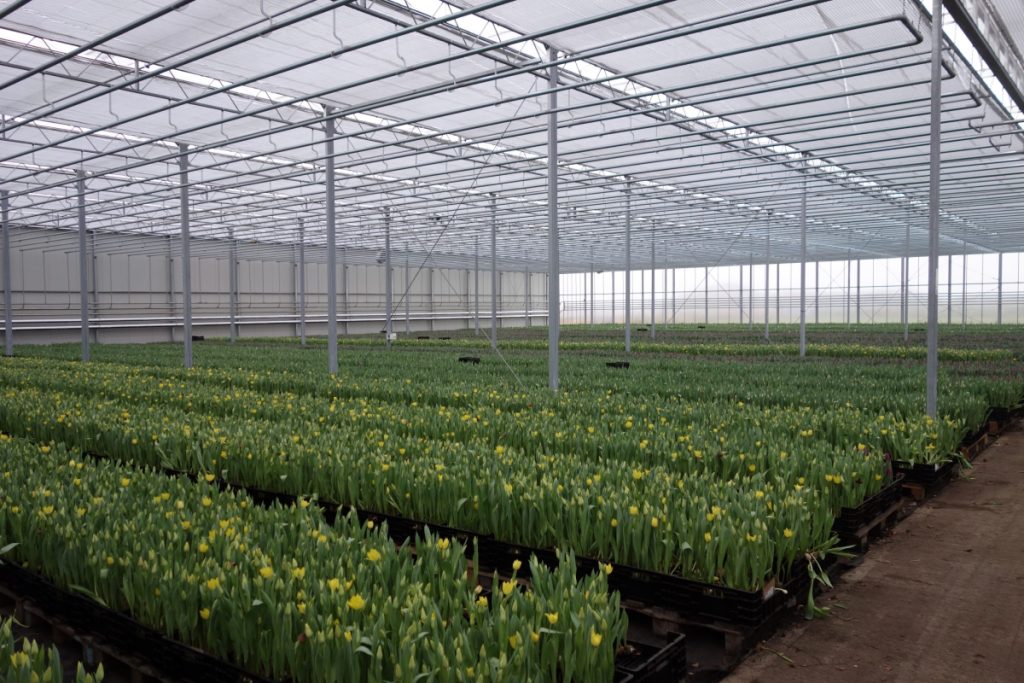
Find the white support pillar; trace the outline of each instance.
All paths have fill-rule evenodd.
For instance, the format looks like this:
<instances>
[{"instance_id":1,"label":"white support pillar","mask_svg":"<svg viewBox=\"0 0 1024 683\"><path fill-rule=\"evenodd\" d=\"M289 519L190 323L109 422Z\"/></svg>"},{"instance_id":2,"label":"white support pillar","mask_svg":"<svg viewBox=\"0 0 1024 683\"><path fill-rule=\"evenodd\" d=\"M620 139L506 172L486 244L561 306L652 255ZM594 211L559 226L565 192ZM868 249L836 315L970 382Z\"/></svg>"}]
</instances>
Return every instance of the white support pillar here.
<instances>
[{"instance_id":1,"label":"white support pillar","mask_svg":"<svg viewBox=\"0 0 1024 683\"><path fill-rule=\"evenodd\" d=\"M552 63L548 68L549 90L547 133L547 191L548 235L548 306L549 388L557 393L559 386L560 288L559 279L558 188L558 154L557 105L558 67ZM548 55L549 62L556 61L556 52L554 48L549 48Z\"/></svg>"},{"instance_id":2,"label":"white support pillar","mask_svg":"<svg viewBox=\"0 0 1024 683\"><path fill-rule=\"evenodd\" d=\"M590 306L590 317L591 325L596 324L595 311L596 310L595 301L596 297L595 292L595 276L593 262L592 258L590 273L590 289L591 293Z\"/></svg>"},{"instance_id":3,"label":"white support pillar","mask_svg":"<svg viewBox=\"0 0 1024 683\"><path fill-rule=\"evenodd\" d=\"M530 309L531 307L531 274L528 266L525 270L524 293L524 302L525 324L526 327L531 327Z\"/></svg>"},{"instance_id":4,"label":"white support pillar","mask_svg":"<svg viewBox=\"0 0 1024 683\"><path fill-rule=\"evenodd\" d=\"M753 332L754 312L754 265L753 252L750 253L748 287L749 285L748 300L748 327L749 331Z\"/></svg>"},{"instance_id":5,"label":"white support pillar","mask_svg":"<svg viewBox=\"0 0 1024 683\"><path fill-rule=\"evenodd\" d=\"M497 221L496 214L496 198L493 192L490 196L490 244L491 266L491 310L490 333L490 344L492 349L497 349L497 322L498 300L498 278L497 263L496 240Z\"/></svg>"},{"instance_id":6,"label":"white support pillar","mask_svg":"<svg viewBox=\"0 0 1024 683\"><path fill-rule=\"evenodd\" d=\"M744 268L741 263L739 266L739 322L742 326L744 319Z\"/></svg>"},{"instance_id":7,"label":"white support pillar","mask_svg":"<svg viewBox=\"0 0 1024 683\"><path fill-rule=\"evenodd\" d=\"M910 223L907 219L905 230L905 245L903 261L904 262L903 301L903 333L904 343L909 342L909 295L910 281L909 270L910 264L909 260L910 244Z\"/></svg>"},{"instance_id":8,"label":"white support pillar","mask_svg":"<svg viewBox=\"0 0 1024 683\"><path fill-rule=\"evenodd\" d=\"M190 209L189 198L187 145L179 142L180 204L182 279L183 312L184 320L183 332L184 354L184 368L191 368L193 364L192 341L192 308L191 285L190 230Z\"/></svg>"},{"instance_id":9,"label":"white support pillar","mask_svg":"<svg viewBox=\"0 0 1024 683\"><path fill-rule=\"evenodd\" d=\"M237 291L238 282L237 269L238 264L237 245L234 234L234 229L228 226L229 250L229 339L231 343L234 343L237 337L237 304L238 300Z\"/></svg>"},{"instance_id":10,"label":"white support pillar","mask_svg":"<svg viewBox=\"0 0 1024 683\"><path fill-rule=\"evenodd\" d=\"M781 278L781 262L776 264L775 270L776 276L775 300L776 324L781 324L781 317L780 313L781 305L780 282Z\"/></svg>"},{"instance_id":11,"label":"white support pillar","mask_svg":"<svg viewBox=\"0 0 1024 683\"><path fill-rule=\"evenodd\" d=\"M646 303L645 280L645 272L642 266L639 270L640 298L640 304L639 306L641 317L639 322L640 326L644 326L646 322Z\"/></svg>"},{"instance_id":12,"label":"white support pillar","mask_svg":"<svg viewBox=\"0 0 1024 683\"><path fill-rule=\"evenodd\" d=\"M627 354L631 351L631 284L630 280L631 270L631 181L627 177L625 192L625 300L624 320L625 340L625 350Z\"/></svg>"},{"instance_id":13,"label":"white support pillar","mask_svg":"<svg viewBox=\"0 0 1024 683\"><path fill-rule=\"evenodd\" d=\"M434 315L435 310L434 301L434 268L428 268L427 271L428 279L427 283L428 287L427 295L428 301L428 329L433 332L435 328Z\"/></svg>"},{"instance_id":14,"label":"white support pillar","mask_svg":"<svg viewBox=\"0 0 1024 683\"><path fill-rule=\"evenodd\" d=\"M385 290L385 330L386 348L390 350L392 345L393 323L393 288L391 258L391 241L390 237L391 219L390 207L384 207L385 254L384 270Z\"/></svg>"},{"instance_id":15,"label":"white support pillar","mask_svg":"<svg viewBox=\"0 0 1024 683\"><path fill-rule=\"evenodd\" d=\"M348 282L348 274L349 268L347 258L347 249L342 247L340 260L341 272L340 292L342 307L342 312L345 318L343 325L343 335L348 336L350 330L349 315L351 311ZM335 298L337 298L337 292Z\"/></svg>"},{"instance_id":16,"label":"white support pillar","mask_svg":"<svg viewBox=\"0 0 1024 683\"><path fill-rule=\"evenodd\" d=\"M404 332L408 337L411 333L411 319L410 310L411 288L411 275L409 259L407 255L404 260L404 294L403 298L404 310ZM467 296L468 294L468 282L467 284Z\"/></svg>"},{"instance_id":17,"label":"white support pillar","mask_svg":"<svg viewBox=\"0 0 1024 683\"><path fill-rule=\"evenodd\" d=\"M80 170L76 172L78 232L78 243L80 298L80 314L81 360L86 363L90 360L88 275L86 251L86 222L84 172Z\"/></svg>"},{"instance_id":18,"label":"white support pillar","mask_svg":"<svg viewBox=\"0 0 1024 683\"><path fill-rule=\"evenodd\" d=\"M926 413L935 420L937 416L938 340L938 296L937 275L939 251L941 135L941 58L943 35L941 18L942 14L942 0L932 0L930 127L929 223L928 292L928 314L926 392Z\"/></svg>"},{"instance_id":19,"label":"white support pillar","mask_svg":"<svg viewBox=\"0 0 1024 683\"><path fill-rule=\"evenodd\" d=\"M847 277L846 296L846 323L848 326L852 325L851 310L852 273L852 263L851 258L852 254L852 250L848 249L848 256L846 262L846 273Z\"/></svg>"},{"instance_id":20,"label":"white support pillar","mask_svg":"<svg viewBox=\"0 0 1024 683\"><path fill-rule=\"evenodd\" d=\"M475 333L478 337L480 333L480 301L479 254L479 237L474 235L474 323Z\"/></svg>"},{"instance_id":21,"label":"white support pillar","mask_svg":"<svg viewBox=\"0 0 1024 683\"><path fill-rule=\"evenodd\" d=\"M996 271L995 292L995 325L1002 325L1002 252L999 252L999 265Z\"/></svg>"},{"instance_id":22,"label":"white support pillar","mask_svg":"<svg viewBox=\"0 0 1024 683\"><path fill-rule=\"evenodd\" d=\"M169 340L172 344L175 340L176 320L175 322L176 310L176 304L174 291L174 270L173 247L173 235L167 234L167 267L168 321Z\"/></svg>"},{"instance_id":23,"label":"white support pillar","mask_svg":"<svg viewBox=\"0 0 1024 683\"><path fill-rule=\"evenodd\" d=\"M13 356L13 327L11 261L10 246L9 191L0 189L0 222L2 222L2 256L4 305L5 356L9 357Z\"/></svg>"},{"instance_id":24,"label":"white support pillar","mask_svg":"<svg viewBox=\"0 0 1024 683\"><path fill-rule=\"evenodd\" d=\"M615 272L612 270L610 280L611 315L611 324L614 325L616 321L616 311Z\"/></svg>"},{"instance_id":25,"label":"white support pillar","mask_svg":"<svg viewBox=\"0 0 1024 683\"><path fill-rule=\"evenodd\" d=\"M181 242L183 313L184 318L183 333L184 355L184 368L191 368L193 364L192 341L192 310L191 285L190 230L190 214L188 170L189 165L187 153L188 147L185 143L179 143L180 220Z\"/></svg>"},{"instance_id":26,"label":"white support pillar","mask_svg":"<svg viewBox=\"0 0 1024 683\"><path fill-rule=\"evenodd\" d=\"M947 255L947 324L951 326L952 320L952 302L953 290L952 267L952 255L951 253Z\"/></svg>"},{"instance_id":27,"label":"white support pillar","mask_svg":"<svg viewBox=\"0 0 1024 683\"><path fill-rule=\"evenodd\" d=\"M820 261L815 260L815 280L814 303L814 320L815 324L819 324L819 298L820 294L819 277L820 268L819 270Z\"/></svg>"},{"instance_id":28,"label":"white support pillar","mask_svg":"<svg viewBox=\"0 0 1024 683\"><path fill-rule=\"evenodd\" d=\"M770 219L769 221L766 236L766 248L765 271L764 288L765 292L764 309L764 318L765 324L764 335L765 341L770 341L770 308L769 299L770 277L771 244L770 237Z\"/></svg>"},{"instance_id":29,"label":"white support pillar","mask_svg":"<svg viewBox=\"0 0 1024 683\"><path fill-rule=\"evenodd\" d=\"M96 231L87 231L89 237L88 244L88 248L87 261L89 265L89 277L91 284L89 305L91 310L98 310L99 303L98 290L98 273L97 263L98 259L96 247ZM99 343L99 327L90 324L91 343Z\"/></svg>"},{"instance_id":30,"label":"white support pillar","mask_svg":"<svg viewBox=\"0 0 1024 683\"><path fill-rule=\"evenodd\" d=\"M338 371L337 298L337 269L335 195L335 171L334 148L335 126L334 111L333 107L325 107L325 166L327 267L328 327L328 369L330 374L336 375Z\"/></svg>"},{"instance_id":31,"label":"white support pillar","mask_svg":"<svg viewBox=\"0 0 1024 683\"><path fill-rule=\"evenodd\" d=\"M656 311L656 246L654 236L654 228L652 224L651 237L651 319L649 331L649 336L652 341L656 338L656 325L655 323Z\"/></svg>"},{"instance_id":32,"label":"white support pillar","mask_svg":"<svg viewBox=\"0 0 1024 683\"><path fill-rule=\"evenodd\" d=\"M801 358L805 357L807 344L806 339L806 264L807 242L807 178L805 174L803 181L799 222L800 226L800 286L799 309L799 354Z\"/></svg>"},{"instance_id":33,"label":"white support pillar","mask_svg":"<svg viewBox=\"0 0 1024 683\"><path fill-rule=\"evenodd\" d=\"M705 265L704 272L704 322L705 326L709 324L709 268Z\"/></svg>"},{"instance_id":34,"label":"white support pillar","mask_svg":"<svg viewBox=\"0 0 1024 683\"><path fill-rule=\"evenodd\" d=\"M299 217L299 226L298 230L299 238L299 262L298 266L299 294L299 327L300 345L306 346L306 279L305 268L306 264L305 253L305 237L304 220Z\"/></svg>"},{"instance_id":35,"label":"white support pillar","mask_svg":"<svg viewBox=\"0 0 1024 683\"><path fill-rule=\"evenodd\" d=\"M967 316L967 284L968 256L965 243L965 250L962 263L962 304L961 309L962 317L961 324L963 328L966 328Z\"/></svg>"},{"instance_id":36,"label":"white support pillar","mask_svg":"<svg viewBox=\"0 0 1024 683\"><path fill-rule=\"evenodd\" d=\"M663 287L662 310L662 318L664 324L668 325L670 321L668 306L669 306L669 273L668 264L666 263L662 270L663 270Z\"/></svg>"},{"instance_id":37,"label":"white support pillar","mask_svg":"<svg viewBox=\"0 0 1024 683\"><path fill-rule=\"evenodd\" d=\"M676 287L676 274L677 268L673 267L672 270L672 285L671 302L672 310L671 321L674 326L677 320Z\"/></svg>"},{"instance_id":38,"label":"white support pillar","mask_svg":"<svg viewBox=\"0 0 1024 683\"><path fill-rule=\"evenodd\" d=\"M856 323L859 325L861 322L861 270L862 260L857 258L856 263L856 289L855 312Z\"/></svg>"}]
</instances>

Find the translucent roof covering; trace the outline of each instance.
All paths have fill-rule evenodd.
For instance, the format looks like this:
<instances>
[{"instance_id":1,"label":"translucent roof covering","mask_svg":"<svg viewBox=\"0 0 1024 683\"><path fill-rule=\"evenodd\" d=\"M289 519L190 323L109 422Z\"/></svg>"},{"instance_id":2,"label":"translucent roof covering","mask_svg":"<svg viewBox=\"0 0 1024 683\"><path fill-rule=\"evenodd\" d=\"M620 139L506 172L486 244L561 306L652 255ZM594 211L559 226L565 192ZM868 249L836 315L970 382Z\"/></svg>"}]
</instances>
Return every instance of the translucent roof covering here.
<instances>
[{"instance_id":1,"label":"translucent roof covering","mask_svg":"<svg viewBox=\"0 0 1024 683\"><path fill-rule=\"evenodd\" d=\"M653 240L658 267L764 262L799 259L799 206L807 192L808 258L822 260L903 255L909 223L911 255L927 253L927 213L930 14L917 0L675 0L464 0L222 0L216 1L0 0L0 186L9 191L13 224L68 229L76 227L79 173L84 177L87 224L92 231L179 234L179 155L186 148L192 236L276 243L325 243L326 120L333 120L338 244L356 251L383 249L386 212L395 248L448 265L470 264L475 251L488 252L492 220L497 223L498 260L510 267L545 268L547 224L548 49L556 51L560 259L562 271L623 268L628 212L635 268L649 264ZM942 253L1023 250L1024 117L948 19L943 85ZM1007 27L1024 19L1015 0L992 0L992 6L1007 5Z\"/></svg>"}]
</instances>

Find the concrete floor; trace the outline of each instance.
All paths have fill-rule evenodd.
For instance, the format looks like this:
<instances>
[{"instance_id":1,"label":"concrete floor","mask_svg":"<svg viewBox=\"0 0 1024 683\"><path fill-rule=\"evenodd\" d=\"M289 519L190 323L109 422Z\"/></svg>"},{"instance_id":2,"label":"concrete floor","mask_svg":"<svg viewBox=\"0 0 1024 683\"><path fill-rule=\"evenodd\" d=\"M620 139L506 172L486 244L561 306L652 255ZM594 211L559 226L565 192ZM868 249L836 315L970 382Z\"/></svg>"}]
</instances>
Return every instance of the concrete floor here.
<instances>
[{"instance_id":1,"label":"concrete floor","mask_svg":"<svg viewBox=\"0 0 1024 683\"><path fill-rule=\"evenodd\" d=\"M896 527L891 537L872 547L862 564L842 576L838 585L821 603L832 608L831 617L795 625L767 641L726 679L728 683L1016 683L1024 681L1024 434L1019 423L983 452L972 469L922 506Z\"/></svg>"}]
</instances>

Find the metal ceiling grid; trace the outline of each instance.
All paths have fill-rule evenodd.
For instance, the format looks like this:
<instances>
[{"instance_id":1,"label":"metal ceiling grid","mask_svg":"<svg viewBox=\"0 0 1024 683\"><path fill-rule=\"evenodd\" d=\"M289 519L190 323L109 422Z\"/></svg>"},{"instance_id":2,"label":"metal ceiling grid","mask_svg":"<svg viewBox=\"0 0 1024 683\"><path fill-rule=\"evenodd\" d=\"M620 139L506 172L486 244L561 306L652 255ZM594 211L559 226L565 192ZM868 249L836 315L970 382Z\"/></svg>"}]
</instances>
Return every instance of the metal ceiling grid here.
<instances>
[{"instance_id":1,"label":"metal ceiling grid","mask_svg":"<svg viewBox=\"0 0 1024 683\"><path fill-rule=\"evenodd\" d=\"M491 222L490 194L495 194L499 260L544 268L547 262L547 45L558 48L560 266L563 272L624 267L625 186L631 184L632 263L645 264L654 239L661 264L692 266L765 261L769 230L772 261L799 260L799 204L806 182L808 258L885 257L904 253L906 222L912 223L911 255L926 251L930 21L920 4L907 0L808 0L723 2L494 0L464 3L311 1L134 3L33 0L0 20L0 110L4 115L0 157L0 184L10 191L13 222L51 227L73 226L76 170L85 171L89 227L96 231L178 234L178 143L189 144L192 236L294 243L302 217L308 243L325 243L325 117L335 120L335 194L340 245L371 254L383 247L383 212L390 210L393 235L415 252L432 252L436 263L466 264ZM1022 135L994 125L1009 118L957 52L946 50L943 89L943 253L1023 249L1024 235L1017 218L1024 175Z\"/></svg>"}]
</instances>

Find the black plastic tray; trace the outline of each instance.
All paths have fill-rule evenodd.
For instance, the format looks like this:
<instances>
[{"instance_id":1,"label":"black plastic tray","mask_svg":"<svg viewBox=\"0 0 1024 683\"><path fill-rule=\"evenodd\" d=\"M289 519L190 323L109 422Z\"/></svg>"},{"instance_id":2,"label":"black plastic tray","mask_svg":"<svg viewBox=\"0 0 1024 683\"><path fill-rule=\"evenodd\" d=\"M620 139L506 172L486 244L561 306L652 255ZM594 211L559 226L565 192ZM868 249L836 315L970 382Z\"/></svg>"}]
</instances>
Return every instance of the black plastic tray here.
<instances>
[{"instance_id":1,"label":"black plastic tray","mask_svg":"<svg viewBox=\"0 0 1024 683\"><path fill-rule=\"evenodd\" d=\"M927 488L942 482L950 477L955 466L954 461L948 461L944 463L930 464L912 464L902 461L894 461L894 471L904 477L903 484L920 484Z\"/></svg>"},{"instance_id":2,"label":"black plastic tray","mask_svg":"<svg viewBox=\"0 0 1024 683\"><path fill-rule=\"evenodd\" d=\"M131 665L129 659L145 662L146 666L159 674L159 680L187 683L270 683L269 679L259 677L194 648L167 637L124 614L102 606L88 598L68 592L33 573L6 560L0 568L0 585L15 598L29 602L53 624L65 627L88 638L91 646Z\"/></svg>"},{"instance_id":3,"label":"black plastic tray","mask_svg":"<svg viewBox=\"0 0 1024 683\"><path fill-rule=\"evenodd\" d=\"M904 479L904 474L896 474L891 482L874 495L865 500L855 508L842 508L840 514L833 525L833 531L840 533L855 533L862 527L869 523L902 498L902 486Z\"/></svg>"},{"instance_id":4,"label":"black plastic tray","mask_svg":"<svg viewBox=\"0 0 1024 683\"><path fill-rule=\"evenodd\" d=\"M632 642L628 642L616 655L616 683L677 683L686 677L687 669L686 636L679 634L668 634L664 645L660 647Z\"/></svg>"}]
</instances>

